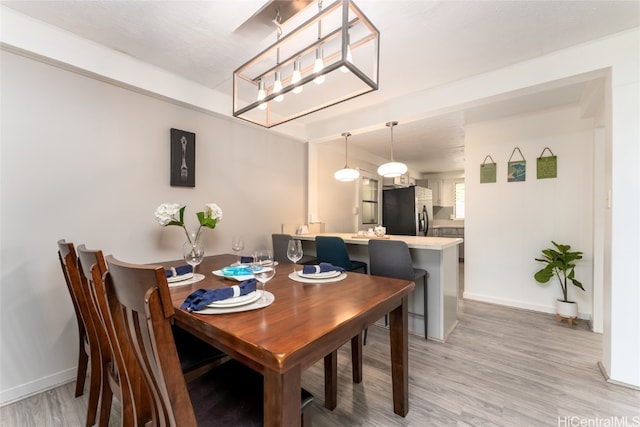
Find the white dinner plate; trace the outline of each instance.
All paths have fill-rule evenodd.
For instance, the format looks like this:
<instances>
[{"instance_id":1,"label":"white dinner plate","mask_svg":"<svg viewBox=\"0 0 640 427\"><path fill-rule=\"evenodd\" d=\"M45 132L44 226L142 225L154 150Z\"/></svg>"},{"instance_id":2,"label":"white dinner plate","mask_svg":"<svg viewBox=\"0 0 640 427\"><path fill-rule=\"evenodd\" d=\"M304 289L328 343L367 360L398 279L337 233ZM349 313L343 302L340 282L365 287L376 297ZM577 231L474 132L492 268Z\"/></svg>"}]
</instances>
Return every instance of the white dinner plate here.
<instances>
[{"instance_id":1,"label":"white dinner plate","mask_svg":"<svg viewBox=\"0 0 640 427\"><path fill-rule=\"evenodd\" d=\"M261 290L255 292L260 296L254 302L235 307L208 307L202 310L198 311L194 311L194 313L201 314L218 314L235 313L254 310L259 309L266 307L270 305L274 302L275 298L273 294L264 290L265 299L261 298L264 291Z\"/></svg>"},{"instance_id":2,"label":"white dinner plate","mask_svg":"<svg viewBox=\"0 0 640 427\"><path fill-rule=\"evenodd\" d=\"M254 291L244 295L240 296L210 303L206 307L216 308L235 307L251 303L257 300L261 296L261 292Z\"/></svg>"},{"instance_id":3,"label":"white dinner plate","mask_svg":"<svg viewBox=\"0 0 640 427\"><path fill-rule=\"evenodd\" d=\"M169 277L167 278L167 282L170 283L178 282L180 281L187 280L193 277L194 273L193 272L189 272L182 275L175 276Z\"/></svg>"},{"instance_id":4,"label":"white dinner plate","mask_svg":"<svg viewBox=\"0 0 640 427\"><path fill-rule=\"evenodd\" d=\"M189 285L196 283L204 279L205 277L204 275L199 273L195 273L192 277L188 279L175 282L171 282L169 283L169 287L177 287Z\"/></svg>"},{"instance_id":5,"label":"white dinner plate","mask_svg":"<svg viewBox=\"0 0 640 427\"><path fill-rule=\"evenodd\" d=\"M317 273L306 274L301 270L296 273L301 277L309 279L323 279L335 277L339 276L341 273L341 271L332 271Z\"/></svg>"},{"instance_id":6,"label":"white dinner plate","mask_svg":"<svg viewBox=\"0 0 640 427\"><path fill-rule=\"evenodd\" d=\"M292 280L299 282L306 283L311 283L318 284L336 282L343 280L347 277L347 273L342 272L337 276L326 278L317 278L309 279L311 278L302 277L298 274L292 272L287 276Z\"/></svg>"}]
</instances>

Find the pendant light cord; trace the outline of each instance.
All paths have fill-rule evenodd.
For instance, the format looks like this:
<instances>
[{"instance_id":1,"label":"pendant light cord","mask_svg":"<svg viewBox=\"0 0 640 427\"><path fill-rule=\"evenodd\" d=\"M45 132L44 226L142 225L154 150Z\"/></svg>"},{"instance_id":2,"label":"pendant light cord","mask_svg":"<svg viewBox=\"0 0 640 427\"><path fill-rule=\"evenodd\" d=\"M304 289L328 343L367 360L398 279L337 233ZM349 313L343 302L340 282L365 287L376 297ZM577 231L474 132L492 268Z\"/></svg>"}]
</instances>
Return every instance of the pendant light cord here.
<instances>
[{"instance_id":1,"label":"pendant light cord","mask_svg":"<svg viewBox=\"0 0 640 427\"><path fill-rule=\"evenodd\" d=\"M345 167L343 168L347 169L348 167L348 160L347 145L348 145L347 141L349 136L351 136L352 135L348 132L345 132L341 135L345 137Z\"/></svg>"},{"instance_id":2,"label":"pendant light cord","mask_svg":"<svg viewBox=\"0 0 640 427\"><path fill-rule=\"evenodd\" d=\"M385 126L390 127L391 133L391 162L394 162L393 151L393 144L394 140L393 135L393 127L397 125L398 123L397 121L393 121L391 122L387 122Z\"/></svg>"}]
</instances>

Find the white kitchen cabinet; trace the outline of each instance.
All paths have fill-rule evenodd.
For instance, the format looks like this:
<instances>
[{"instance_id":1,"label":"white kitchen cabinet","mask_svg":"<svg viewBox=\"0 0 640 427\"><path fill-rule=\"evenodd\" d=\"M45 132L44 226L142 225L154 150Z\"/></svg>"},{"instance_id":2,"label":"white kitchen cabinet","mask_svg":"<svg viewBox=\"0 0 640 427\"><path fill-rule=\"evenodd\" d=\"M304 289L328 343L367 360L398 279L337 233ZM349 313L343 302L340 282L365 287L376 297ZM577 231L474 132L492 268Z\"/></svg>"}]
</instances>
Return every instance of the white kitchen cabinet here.
<instances>
[{"instance_id":1,"label":"white kitchen cabinet","mask_svg":"<svg viewBox=\"0 0 640 427\"><path fill-rule=\"evenodd\" d=\"M428 188L432 189L433 204L434 206L447 207L453 207L455 203L454 186L456 180L428 179Z\"/></svg>"},{"instance_id":2,"label":"white kitchen cabinet","mask_svg":"<svg viewBox=\"0 0 640 427\"><path fill-rule=\"evenodd\" d=\"M448 207L453 207L455 203L454 184L454 180L443 180L441 185L440 192L440 196L441 206Z\"/></svg>"},{"instance_id":3,"label":"white kitchen cabinet","mask_svg":"<svg viewBox=\"0 0 640 427\"><path fill-rule=\"evenodd\" d=\"M433 206L443 206L441 198L441 191L443 183L443 180L439 179L428 179L428 188L432 189Z\"/></svg>"}]
</instances>

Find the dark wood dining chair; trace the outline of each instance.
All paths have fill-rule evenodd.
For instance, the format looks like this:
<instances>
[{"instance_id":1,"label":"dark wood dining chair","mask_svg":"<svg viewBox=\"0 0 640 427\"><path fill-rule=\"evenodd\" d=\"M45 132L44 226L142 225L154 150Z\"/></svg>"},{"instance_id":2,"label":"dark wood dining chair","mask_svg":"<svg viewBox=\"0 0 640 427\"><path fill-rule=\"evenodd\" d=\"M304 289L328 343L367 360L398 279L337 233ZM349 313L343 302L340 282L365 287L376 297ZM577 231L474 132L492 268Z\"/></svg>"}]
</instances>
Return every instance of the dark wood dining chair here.
<instances>
[{"instance_id":1,"label":"dark wood dining chair","mask_svg":"<svg viewBox=\"0 0 640 427\"><path fill-rule=\"evenodd\" d=\"M70 253L73 258L77 257L72 243L66 243L63 238L57 242L59 247L58 254L61 267L74 309L77 321L79 344L79 349L76 380L75 397L81 396L84 392L84 388L89 358L88 340L86 334L86 329L82 317L76 295L66 270L66 255ZM64 256L60 250L62 244L63 248Z\"/></svg>"},{"instance_id":2,"label":"dark wood dining chair","mask_svg":"<svg viewBox=\"0 0 640 427\"><path fill-rule=\"evenodd\" d=\"M415 282L422 280L424 287L424 317L425 339L427 338L428 316L428 297L427 286L429 274L426 270L414 268L412 264L411 254L406 243L402 241L388 240L375 240L371 239L368 244L370 274L378 276L411 280ZM388 316L385 314L385 324L388 324ZM366 331L365 333L365 344L366 342Z\"/></svg>"},{"instance_id":3,"label":"dark wood dining chair","mask_svg":"<svg viewBox=\"0 0 640 427\"><path fill-rule=\"evenodd\" d=\"M357 261L352 261L349 256L347 249L346 244L342 238L337 236L318 236L315 238L316 246L316 255L318 262L326 262L343 268L347 271L363 270L364 274L367 274L367 265L365 262Z\"/></svg>"},{"instance_id":4,"label":"dark wood dining chair","mask_svg":"<svg viewBox=\"0 0 640 427\"><path fill-rule=\"evenodd\" d=\"M71 294L79 324L80 338L81 340L79 344L81 348L78 365L78 371L76 387L76 397L80 395L83 388L86 375L87 359L90 364L90 378L86 425L88 427L95 424L98 408L101 384L101 367L100 344L91 315L85 293L83 292L80 274L78 269L77 256L73 243L61 239L57 242L58 248L58 253L63 273Z\"/></svg>"},{"instance_id":5,"label":"dark wood dining chair","mask_svg":"<svg viewBox=\"0 0 640 427\"><path fill-rule=\"evenodd\" d=\"M104 278L108 298L114 297L120 305L120 311L126 330L126 337L119 337L120 345L130 345L144 374L144 378L151 393L154 415L153 426L261 426L263 421L263 376L234 360L221 365L187 384L181 368L171 326L174 311L164 269L159 266L137 265L120 262L112 256L106 256L108 270ZM311 394L302 389L301 419L303 425L310 425L311 419L308 409L313 399Z\"/></svg>"},{"instance_id":6,"label":"dark wood dining chair","mask_svg":"<svg viewBox=\"0 0 640 427\"><path fill-rule=\"evenodd\" d=\"M126 426L144 423L150 419L150 395L134 355L128 346L120 347L116 334L125 334L125 329L120 315L117 301L108 301L103 281L107 268L102 251L96 250L88 250L83 244L77 247L78 264L83 287L90 303L90 309L101 345L102 377L99 426L108 426L113 395L121 402L122 410L121 425ZM226 354L185 331L174 326L174 336L181 367L187 383L230 359ZM127 375L126 368L127 364L131 364L133 372ZM133 395L139 396L137 408L133 402Z\"/></svg>"},{"instance_id":7,"label":"dark wood dining chair","mask_svg":"<svg viewBox=\"0 0 640 427\"><path fill-rule=\"evenodd\" d=\"M79 271L84 284L93 299L96 310L96 321L99 325L99 335L107 344L103 346L102 365L101 403L100 408L99 426L107 426L109 421L113 395L119 400L121 405L121 426L129 426L142 425L151 418L151 406L149 392L146 387L146 383L142 379L142 372L137 365L135 357L128 346L121 347L118 342L116 333L123 334L125 330L115 304L109 304L106 294L102 278L107 269L102 252L98 250L88 250L83 244L77 247ZM134 406L133 394L138 396L139 400L138 407ZM129 363L132 373L127 374L126 367Z\"/></svg>"}]
</instances>

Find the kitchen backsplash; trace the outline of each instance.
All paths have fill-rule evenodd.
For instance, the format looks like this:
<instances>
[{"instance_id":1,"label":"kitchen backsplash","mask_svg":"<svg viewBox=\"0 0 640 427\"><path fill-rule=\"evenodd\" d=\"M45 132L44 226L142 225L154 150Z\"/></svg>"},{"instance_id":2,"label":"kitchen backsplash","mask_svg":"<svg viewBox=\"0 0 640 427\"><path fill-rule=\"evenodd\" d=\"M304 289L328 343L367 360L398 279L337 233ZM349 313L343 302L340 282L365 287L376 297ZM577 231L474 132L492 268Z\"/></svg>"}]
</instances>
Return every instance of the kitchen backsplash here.
<instances>
[{"instance_id":1,"label":"kitchen backsplash","mask_svg":"<svg viewBox=\"0 0 640 427\"><path fill-rule=\"evenodd\" d=\"M453 207L446 207L434 206L433 208L433 212L434 220L450 220L451 216L452 214L453 216Z\"/></svg>"}]
</instances>

